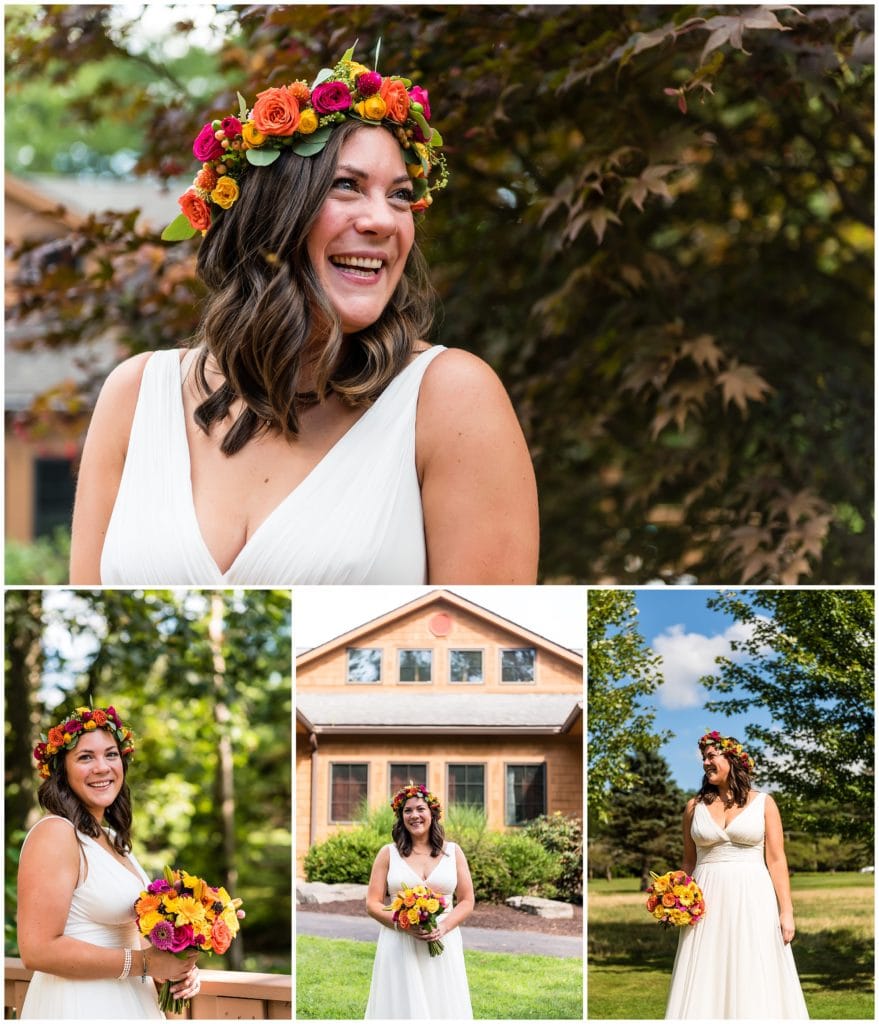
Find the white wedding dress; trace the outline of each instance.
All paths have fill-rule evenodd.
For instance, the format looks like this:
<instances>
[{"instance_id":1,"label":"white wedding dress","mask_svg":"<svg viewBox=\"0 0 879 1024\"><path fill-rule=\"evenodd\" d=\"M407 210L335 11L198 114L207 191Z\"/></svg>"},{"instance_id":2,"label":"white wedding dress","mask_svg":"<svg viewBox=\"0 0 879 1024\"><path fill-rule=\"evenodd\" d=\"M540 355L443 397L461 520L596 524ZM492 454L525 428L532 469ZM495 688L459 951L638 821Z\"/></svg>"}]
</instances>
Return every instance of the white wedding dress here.
<instances>
[{"instance_id":1,"label":"white wedding dress","mask_svg":"<svg viewBox=\"0 0 879 1024\"><path fill-rule=\"evenodd\" d=\"M182 393L183 382L195 352L181 360L178 350L153 352L144 368L120 484L103 544L100 567L102 585L289 586L299 584L426 584L427 562L421 494L415 458L416 413L421 382L430 363L446 349L437 345L418 354L311 470L254 531L225 573L216 563L201 534L193 500L190 459Z\"/></svg>"},{"instance_id":2,"label":"white wedding dress","mask_svg":"<svg viewBox=\"0 0 879 1024\"><path fill-rule=\"evenodd\" d=\"M80 880L73 894L64 934L94 945L109 948L140 948L141 942L135 921L134 904L150 881L131 853L127 858L140 876L140 881L92 838L77 832L81 847ZM104 1020L165 1019L158 1006L156 988L151 978L141 981L140 976L124 979L71 979L37 971L30 982L19 1019L84 1020ZM35 829L48 819L61 820L74 827L67 819L47 815L36 823ZM46 899L51 899L51 879L47 879Z\"/></svg>"},{"instance_id":3,"label":"white wedding dress","mask_svg":"<svg viewBox=\"0 0 879 1024\"><path fill-rule=\"evenodd\" d=\"M408 1019L412 1020L451 1019L468 1020L473 1018L464 960L461 930L456 926L443 937L444 952L431 958L427 943L412 937L404 932L380 927L365 1019ZM388 845L390 859L387 882L390 895L404 886L426 884L435 891L448 895L453 894L457 886L455 843L447 842L436 866L425 880L401 857L394 843ZM450 907L439 920L452 911Z\"/></svg>"},{"instance_id":4,"label":"white wedding dress","mask_svg":"<svg viewBox=\"0 0 879 1024\"><path fill-rule=\"evenodd\" d=\"M693 877L704 892L705 916L698 924L681 928L665 1019L809 1019L790 945L783 942L775 892L764 858L765 794L759 794L724 828L716 823L703 803L696 803L690 830L698 853Z\"/></svg>"}]
</instances>

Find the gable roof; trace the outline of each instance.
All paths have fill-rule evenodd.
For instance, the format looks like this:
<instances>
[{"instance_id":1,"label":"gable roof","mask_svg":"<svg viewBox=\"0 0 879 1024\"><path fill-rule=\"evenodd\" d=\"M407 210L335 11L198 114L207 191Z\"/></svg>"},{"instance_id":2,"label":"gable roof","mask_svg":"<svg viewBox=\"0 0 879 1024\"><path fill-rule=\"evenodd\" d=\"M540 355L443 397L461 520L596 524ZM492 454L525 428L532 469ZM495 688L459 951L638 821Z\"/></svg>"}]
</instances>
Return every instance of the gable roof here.
<instances>
[{"instance_id":1,"label":"gable roof","mask_svg":"<svg viewBox=\"0 0 879 1024\"><path fill-rule=\"evenodd\" d=\"M570 731L582 714L582 701L574 694L381 694L349 692L334 694L300 691L297 695L297 718L308 731L317 734L373 735L427 732L431 735L483 735L498 734L559 735Z\"/></svg>"},{"instance_id":2,"label":"gable roof","mask_svg":"<svg viewBox=\"0 0 879 1024\"><path fill-rule=\"evenodd\" d=\"M390 625L402 618L435 605L448 606L481 618L487 623L516 635L530 645L549 651L580 670L583 664L582 655L450 591L439 589L431 591L407 603L347 631L311 649L297 658L297 668L304 667L330 652L347 645L362 635Z\"/></svg>"}]
</instances>

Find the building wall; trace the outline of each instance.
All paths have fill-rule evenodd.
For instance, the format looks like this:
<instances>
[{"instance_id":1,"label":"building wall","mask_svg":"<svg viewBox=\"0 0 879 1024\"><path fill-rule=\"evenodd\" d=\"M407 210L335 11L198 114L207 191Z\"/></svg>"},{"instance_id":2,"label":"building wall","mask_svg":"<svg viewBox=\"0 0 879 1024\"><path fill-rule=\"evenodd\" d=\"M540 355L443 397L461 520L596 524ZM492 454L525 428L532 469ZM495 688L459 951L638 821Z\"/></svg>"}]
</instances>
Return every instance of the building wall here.
<instances>
[{"instance_id":1,"label":"building wall","mask_svg":"<svg viewBox=\"0 0 879 1024\"><path fill-rule=\"evenodd\" d=\"M369 764L368 801L371 808L390 800L390 763L427 763L428 788L439 796L444 806L448 803L446 768L449 763L484 764L484 792L489 829L505 831L505 765L510 764L546 764L546 812L560 811L569 816L582 816L582 735L567 734L562 736L438 737L432 741L422 736L322 736L318 738L317 779L317 805L314 809L315 840L320 842L332 833L351 825L330 820L330 766L334 763L365 763ZM297 734L297 861L300 866L310 840L311 757L307 734Z\"/></svg>"},{"instance_id":2,"label":"building wall","mask_svg":"<svg viewBox=\"0 0 879 1024\"><path fill-rule=\"evenodd\" d=\"M360 633L350 643L327 651L297 669L297 687L303 690L323 690L334 693L348 686L385 691L393 688L422 690L434 693L443 692L515 693L538 690L550 693L583 693L582 666L550 649L532 644L516 632L502 628L476 614L465 611L441 600L391 622ZM502 683L500 677L500 652L503 647L520 648L527 646L536 646L535 679L533 683ZM374 683L348 683L348 646L382 648L382 681ZM449 678L449 648L483 650L484 683L450 683ZM433 650L432 681L423 683L399 682L398 657L400 649L425 649Z\"/></svg>"}]
</instances>

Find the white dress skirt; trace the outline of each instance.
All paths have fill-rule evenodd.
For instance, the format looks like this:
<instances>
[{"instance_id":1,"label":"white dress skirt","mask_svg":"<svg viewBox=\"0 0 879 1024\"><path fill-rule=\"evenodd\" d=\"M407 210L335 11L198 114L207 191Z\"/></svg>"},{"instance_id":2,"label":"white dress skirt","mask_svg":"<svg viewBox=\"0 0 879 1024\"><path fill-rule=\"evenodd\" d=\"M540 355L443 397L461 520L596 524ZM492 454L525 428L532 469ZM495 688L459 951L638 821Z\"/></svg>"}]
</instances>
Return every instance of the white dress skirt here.
<instances>
[{"instance_id":1,"label":"white dress skirt","mask_svg":"<svg viewBox=\"0 0 879 1024\"><path fill-rule=\"evenodd\" d=\"M132 854L127 858L140 876L140 881L92 838L77 832L81 847L80 881L74 891L64 934L94 945L109 948L140 948L141 942L135 921L134 904L150 881ZM139 976L126 979L71 979L37 971L33 975L18 1019L82 1020L163 1020L165 1015L159 1010L155 985L149 976L143 983ZM48 816L39 820L34 829L50 818L61 820L74 827L67 819Z\"/></svg>"},{"instance_id":2,"label":"white dress skirt","mask_svg":"<svg viewBox=\"0 0 879 1024\"><path fill-rule=\"evenodd\" d=\"M775 892L764 858L765 816L765 794L759 794L724 828L716 823L703 803L696 803L690 830L698 853L693 877L704 892L705 916L698 924L681 929L665 1017L671 1019L809 1019L790 944L783 943Z\"/></svg>"},{"instance_id":3,"label":"white dress skirt","mask_svg":"<svg viewBox=\"0 0 879 1024\"><path fill-rule=\"evenodd\" d=\"M461 930L457 926L443 936L444 951L436 957L430 957L428 944L401 931L380 927L365 1019L405 1019L416 1020L449 1019L468 1020L473 1018L464 960ZM389 895L404 886L424 884L445 895L452 895L457 887L456 844L447 842L435 868L427 879L423 879L400 856L395 844L389 844L390 859L387 882Z\"/></svg>"}]
</instances>

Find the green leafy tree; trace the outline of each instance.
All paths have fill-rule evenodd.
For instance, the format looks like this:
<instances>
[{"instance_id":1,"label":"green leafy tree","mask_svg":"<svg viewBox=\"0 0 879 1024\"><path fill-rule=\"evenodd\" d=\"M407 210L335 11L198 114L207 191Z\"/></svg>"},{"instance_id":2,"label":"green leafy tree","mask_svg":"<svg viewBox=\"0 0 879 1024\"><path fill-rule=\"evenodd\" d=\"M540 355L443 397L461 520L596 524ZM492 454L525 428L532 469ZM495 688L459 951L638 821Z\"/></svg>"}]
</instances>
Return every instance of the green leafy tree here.
<instances>
[{"instance_id":1,"label":"green leafy tree","mask_svg":"<svg viewBox=\"0 0 879 1024\"><path fill-rule=\"evenodd\" d=\"M581 5L535 6L254 5L232 9L226 43L209 74L189 75L183 61L172 68L181 88L171 89L161 51L148 88L82 88L86 66L135 60L136 21L126 23L108 7L51 5L16 16L7 33L8 123L21 124L20 90L80 84L66 122L91 127L126 121L142 126L137 171L167 177L192 173L187 146L206 119L237 109L236 89L251 101L258 91L330 63L356 38L364 58L382 37L381 68L406 69L431 90L432 115L446 142L454 182L419 230L445 314L436 340L472 349L495 366L511 393L534 459L541 496L543 580L633 583L688 578L716 583L872 581L872 505L873 393L873 8L868 5L806 7ZM62 244L24 246L8 316L14 326L39 317L39 344L57 348L112 331L128 352L178 344L193 333L202 292L193 275L194 245L165 246L123 212L89 219ZM66 409L68 429L82 431L81 396L62 387L18 419L18 429L31 430Z\"/></svg>"},{"instance_id":2,"label":"green leafy tree","mask_svg":"<svg viewBox=\"0 0 879 1024\"><path fill-rule=\"evenodd\" d=\"M598 832L599 836L608 839L612 847L617 868L628 867L640 877L642 891L650 884L650 870L661 872L680 867L683 856L681 821L685 797L672 778L668 764L662 756L653 751L637 751L628 757L628 773L636 780L630 788L612 792L607 822Z\"/></svg>"},{"instance_id":3,"label":"green leafy tree","mask_svg":"<svg viewBox=\"0 0 879 1024\"><path fill-rule=\"evenodd\" d=\"M588 728L587 761L588 803L590 820L605 821L612 806L613 792L629 788L638 781L639 776L632 771L630 757L634 751L656 751L665 735L654 731L654 712L645 707L641 699L652 693L661 682L660 659L646 644L637 627L637 609L633 592L620 590L590 590L588 597L587 652L587 684Z\"/></svg>"},{"instance_id":4,"label":"green leafy tree","mask_svg":"<svg viewBox=\"0 0 879 1024\"><path fill-rule=\"evenodd\" d=\"M702 682L722 697L705 703L708 711L741 714L758 707L771 712L773 722L769 726L747 725L746 734L755 747L760 778L778 785L788 797L790 813L784 824L810 832L832 832L843 838L861 840L872 846L874 785L874 594L868 590L763 590L722 593L709 601L709 607L730 614L751 629L747 637L730 643L734 657L718 659L719 671Z\"/></svg>"}]
</instances>

